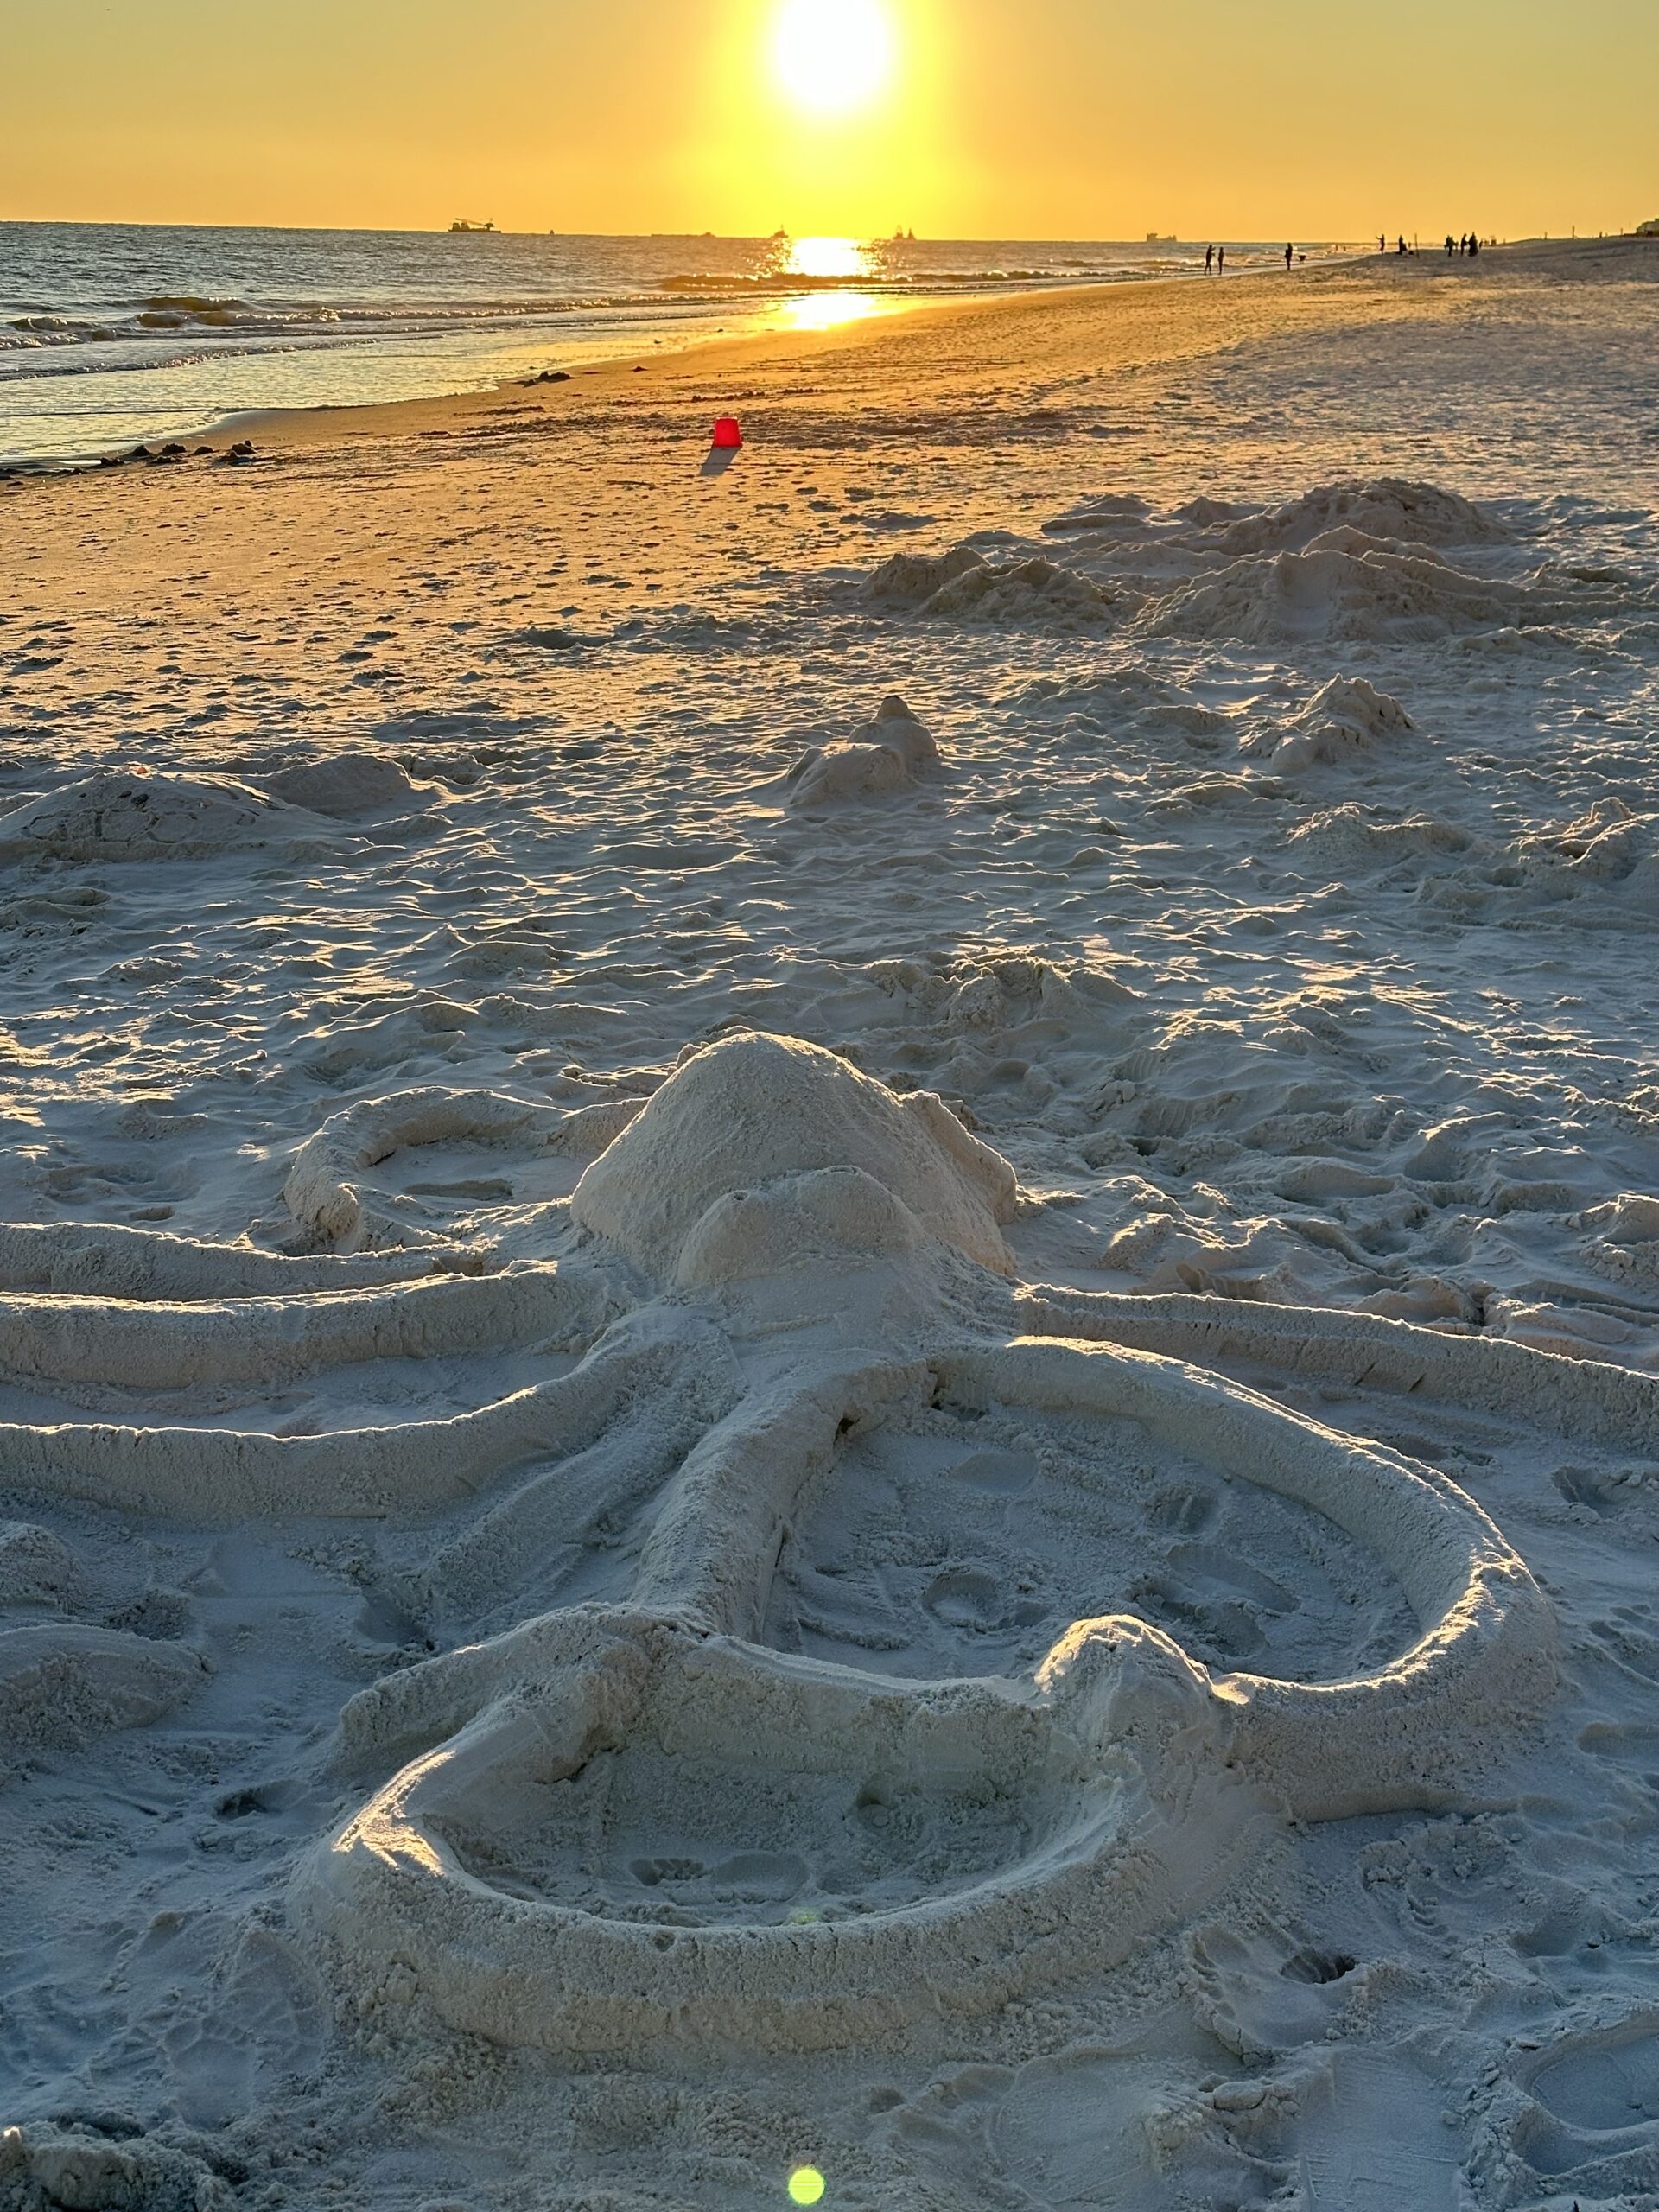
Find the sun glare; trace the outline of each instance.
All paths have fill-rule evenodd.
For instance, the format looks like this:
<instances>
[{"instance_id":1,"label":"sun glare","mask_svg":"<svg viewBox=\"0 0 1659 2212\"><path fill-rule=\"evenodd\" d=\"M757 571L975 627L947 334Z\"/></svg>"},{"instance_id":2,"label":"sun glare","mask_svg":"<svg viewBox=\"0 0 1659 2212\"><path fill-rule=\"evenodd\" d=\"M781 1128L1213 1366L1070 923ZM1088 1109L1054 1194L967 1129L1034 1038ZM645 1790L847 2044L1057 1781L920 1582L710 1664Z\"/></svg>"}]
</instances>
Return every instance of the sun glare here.
<instances>
[{"instance_id":1,"label":"sun glare","mask_svg":"<svg viewBox=\"0 0 1659 2212\"><path fill-rule=\"evenodd\" d=\"M858 242L849 238L822 236L799 238L791 243L788 273L817 280L855 279L870 274L868 257Z\"/></svg>"},{"instance_id":2,"label":"sun glare","mask_svg":"<svg viewBox=\"0 0 1659 2212\"><path fill-rule=\"evenodd\" d=\"M811 113L829 117L848 115L868 105L885 87L893 64L893 37L887 14L879 0L786 0L777 25L775 55L779 79L792 100Z\"/></svg>"}]
</instances>

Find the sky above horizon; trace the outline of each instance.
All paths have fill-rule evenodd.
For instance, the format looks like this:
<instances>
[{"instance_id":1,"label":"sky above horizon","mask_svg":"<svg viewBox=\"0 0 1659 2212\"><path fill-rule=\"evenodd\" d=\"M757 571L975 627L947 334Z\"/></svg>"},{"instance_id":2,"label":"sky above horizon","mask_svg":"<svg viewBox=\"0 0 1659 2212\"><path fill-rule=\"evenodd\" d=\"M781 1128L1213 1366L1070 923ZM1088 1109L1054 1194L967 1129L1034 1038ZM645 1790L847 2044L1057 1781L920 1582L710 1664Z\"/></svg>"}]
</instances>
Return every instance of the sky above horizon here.
<instances>
[{"instance_id":1,"label":"sky above horizon","mask_svg":"<svg viewBox=\"0 0 1659 2212\"><path fill-rule=\"evenodd\" d=\"M1659 8L1650 0L1399 1L1385 10L1337 0L1189 0L1177 11L1116 0L495 0L478 10L433 0L0 0L0 219L435 228L461 214L523 231L877 234L908 226L925 237L1336 238L1474 227L1504 237L1621 229L1658 214Z\"/></svg>"}]
</instances>

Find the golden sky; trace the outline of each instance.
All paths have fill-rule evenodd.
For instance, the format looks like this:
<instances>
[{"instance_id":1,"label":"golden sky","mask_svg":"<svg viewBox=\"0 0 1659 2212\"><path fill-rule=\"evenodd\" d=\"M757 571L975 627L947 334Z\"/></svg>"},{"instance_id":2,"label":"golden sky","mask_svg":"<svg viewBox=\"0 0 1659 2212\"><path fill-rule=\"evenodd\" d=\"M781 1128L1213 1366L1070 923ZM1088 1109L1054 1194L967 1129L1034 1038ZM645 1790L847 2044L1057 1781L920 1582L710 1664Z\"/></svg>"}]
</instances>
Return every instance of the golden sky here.
<instances>
[{"instance_id":1,"label":"golden sky","mask_svg":"<svg viewBox=\"0 0 1659 2212\"><path fill-rule=\"evenodd\" d=\"M1625 227L1659 213L1659 0L1397 0L1387 7L1343 0L0 0L0 218L435 228L464 213L519 230L850 232L995 238L1334 237L1478 227L1507 236Z\"/></svg>"}]
</instances>

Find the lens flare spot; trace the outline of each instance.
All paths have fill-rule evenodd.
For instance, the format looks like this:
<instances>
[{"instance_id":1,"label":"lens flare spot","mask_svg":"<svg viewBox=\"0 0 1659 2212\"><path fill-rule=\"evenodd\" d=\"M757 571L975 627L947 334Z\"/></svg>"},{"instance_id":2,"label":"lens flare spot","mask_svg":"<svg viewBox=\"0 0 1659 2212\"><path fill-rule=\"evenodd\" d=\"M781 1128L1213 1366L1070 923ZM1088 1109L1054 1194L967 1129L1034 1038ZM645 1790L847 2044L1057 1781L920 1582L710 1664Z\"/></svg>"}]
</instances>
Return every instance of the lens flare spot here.
<instances>
[{"instance_id":1,"label":"lens flare spot","mask_svg":"<svg viewBox=\"0 0 1659 2212\"><path fill-rule=\"evenodd\" d=\"M804 2165L795 2170L789 2178L788 2191L791 2202L798 2206L815 2206L823 2199L827 2185L823 2175L815 2166Z\"/></svg>"}]
</instances>

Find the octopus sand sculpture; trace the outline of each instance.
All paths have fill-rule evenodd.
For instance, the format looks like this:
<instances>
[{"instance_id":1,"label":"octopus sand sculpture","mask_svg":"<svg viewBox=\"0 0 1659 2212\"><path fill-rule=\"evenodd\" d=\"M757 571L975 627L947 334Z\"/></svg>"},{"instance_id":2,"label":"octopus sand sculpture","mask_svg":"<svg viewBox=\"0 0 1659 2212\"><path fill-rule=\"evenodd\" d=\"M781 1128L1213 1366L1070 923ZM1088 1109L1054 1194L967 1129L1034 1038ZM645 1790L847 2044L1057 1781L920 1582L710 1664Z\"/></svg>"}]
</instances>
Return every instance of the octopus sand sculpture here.
<instances>
[{"instance_id":1,"label":"octopus sand sculpture","mask_svg":"<svg viewBox=\"0 0 1659 2212\"><path fill-rule=\"evenodd\" d=\"M472 1497L508 1468L521 1471L410 1580L410 1608L477 1621L506 1589L505 1625L377 1682L345 1708L335 1756L371 1794L296 1874L296 1916L355 1986L398 1990L454 2029L548 2050L638 2050L661 2037L810 2050L993 2009L1020 1993L1117 1961L1248 1871L1277 1821L1452 1803L1548 1699L1555 1675L1551 1617L1523 1563L1479 1508L1439 1471L1338 1434L1169 1351L1240 1343L1313 1372L1376 1371L1403 1386L1436 1360L1458 1361L1460 1389L1524 1395L1541 1356L1351 1316L1022 1289L1003 1232L1016 1208L1014 1173L931 1095L897 1096L818 1047L746 1033L695 1055L649 1101L588 1119L419 1093L341 1118L302 1151L289 1189L296 1212L360 1243L373 1212L351 1179L385 1150L476 1123L483 1141L553 1146L585 1156L566 1261L468 1275L419 1250L283 1261L241 1252L216 1304L207 1248L104 1232L71 1255L0 1231L13 1332L45 1372L136 1371L162 1382L210 1356L237 1369L487 1344L584 1350L571 1371L448 1421L308 1437L19 1425L0 1433L0 1459L37 1488L141 1510L370 1516ZM1305 1516L1402 1594L1395 1648L1311 1680L1206 1665L1159 1625L1127 1614L1074 1619L1030 1665L884 1672L880 1644L823 1657L776 1633L783 1563L868 1440L931 1423L1000 1433L1010 1420L1059 1440L1056 1480L1066 1482L1065 1437L1103 1436L1090 1480L1112 1490L1114 1456L1197 1468L1275 1513ZM189 1694L186 1658L150 1643L148 1674L101 1713L112 1727ZM537 1560L587 1544L609 1575L551 1610L535 1605ZM1630 1377L1628 1399L1587 1382L1580 1418L1612 1433L1651 1428L1649 1378ZM60 1631L59 1675L81 1675L84 1730L120 1654ZM967 1451L950 1480L1011 1484L1009 1452ZM0 1673L0 1719L35 1694Z\"/></svg>"}]
</instances>

